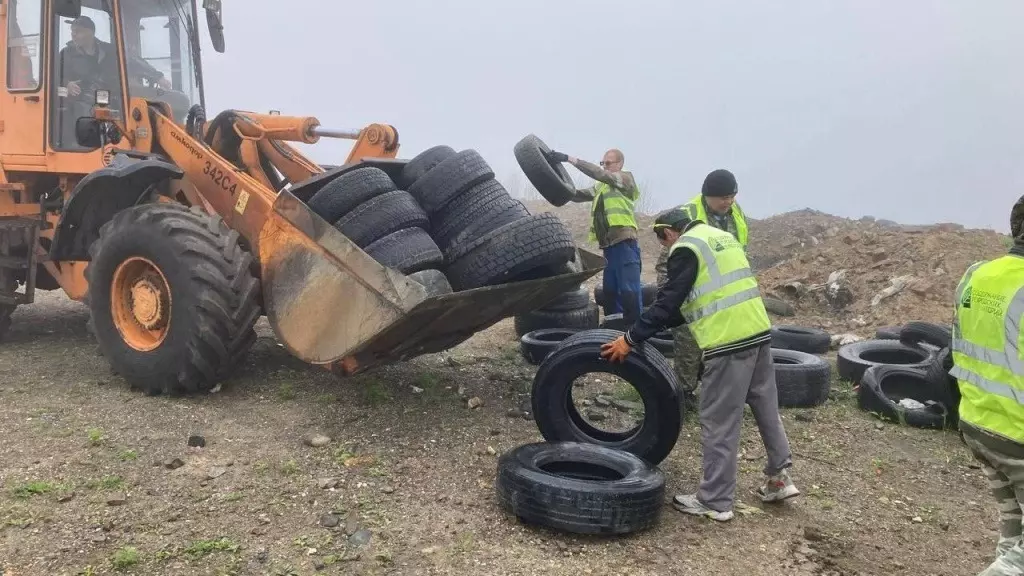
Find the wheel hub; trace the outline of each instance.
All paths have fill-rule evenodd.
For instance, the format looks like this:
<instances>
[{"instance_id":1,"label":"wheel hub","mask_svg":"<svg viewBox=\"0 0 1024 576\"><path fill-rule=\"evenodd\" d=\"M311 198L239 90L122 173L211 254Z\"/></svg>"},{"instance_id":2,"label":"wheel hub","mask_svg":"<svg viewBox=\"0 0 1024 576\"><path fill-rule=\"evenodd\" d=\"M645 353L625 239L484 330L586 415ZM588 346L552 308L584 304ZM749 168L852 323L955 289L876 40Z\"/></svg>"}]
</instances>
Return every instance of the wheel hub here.
<instances>
[{"instance_id":1,"label":"wheel hub","mask_svg":"<svg viewBox=\"0 0 1024 576\"><path fill-rule=\"evenodd\" d=\"M130 257L121 263L114 272L111 289L111 310L114 322L125 343L138 351L149 351L158 347L166 337L171 315L171 297L168 283L159 268L150 260L140 257Z\"/></svg>"}]
</instances>

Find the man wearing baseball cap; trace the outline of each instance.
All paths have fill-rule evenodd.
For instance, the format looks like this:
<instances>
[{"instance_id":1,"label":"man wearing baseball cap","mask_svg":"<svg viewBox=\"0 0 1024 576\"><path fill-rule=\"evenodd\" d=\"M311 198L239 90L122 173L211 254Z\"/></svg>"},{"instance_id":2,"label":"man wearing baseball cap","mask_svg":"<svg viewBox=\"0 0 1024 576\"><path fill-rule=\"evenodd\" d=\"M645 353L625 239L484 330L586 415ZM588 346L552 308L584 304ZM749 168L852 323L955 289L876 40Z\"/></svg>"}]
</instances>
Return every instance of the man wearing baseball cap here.
<instances>
[{"instance_id":1,"label":"man wearing baseball cap","mask_svg":"<svg viewBox=\"0 0 1024 576\"><path fill-rule=\"evenodd\" d=\"M682 512L723 522L732 519L737 478L737 454L745 404L750 406L767 453L766 479L758 492L763 502L779 502L800 494L786 471L792 464L790 447L778 409L778 396L770 339L771 324L743 248L732 234L691 218L685 210L676 208L662 213L655 221L654 230L660 243L669 250L666 282L659 286L655 301L622 336L602 346L601 355L611 362L622 362L638 346L667 326L679 326L690 331L703 352L706 367L699 408L702 448L702 479L697 493L675 495L672 505Z\"/></svg>"},{"instance_id":2,"label":"man wearing baseball cap","mask_svg":"<svg viewBox=\"0 0 1024 576\"><path fill-rule=\"evenodd\" d=\"M698 220L716 228L731 233L739 242L742 247L746 247L748 240L748 230L745 217L739 205L735 202L738 186L735 176L729 170L717 169L708 174L703 183L701 193L679 208L685 211L691 220ZM681 387L691 406L698 388L701 360L701 351L689 330L682 328L673 329L673 368ZM668 247L662 250L655 267L659 285L663 284L667 276Z\"/></svg>"}]
</instances>

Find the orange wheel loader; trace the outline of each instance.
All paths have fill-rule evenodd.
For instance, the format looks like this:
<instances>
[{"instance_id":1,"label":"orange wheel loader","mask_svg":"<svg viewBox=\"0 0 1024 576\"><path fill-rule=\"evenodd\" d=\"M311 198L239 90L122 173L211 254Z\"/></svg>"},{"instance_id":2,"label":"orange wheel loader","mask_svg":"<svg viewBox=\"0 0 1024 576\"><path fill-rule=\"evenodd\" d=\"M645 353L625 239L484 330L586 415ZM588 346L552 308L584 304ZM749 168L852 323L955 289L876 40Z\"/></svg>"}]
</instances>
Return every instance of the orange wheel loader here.
<instances>
[{"instance_id":1,"label":"orange wheel loader","mask_svg":"<svg viewBox=\"0 0 1024 576\"><path fill-rule=\"evenodd\" d=\"M312 194L346 172L371 164L393 175L407 162L397 159L398 135L393 127L377 123L357 130L330 130L314 118L228 110L206 121L199 36L199 14L203 11L214 50L225 51L220 0L189 0L0 0L6 85L0 104L0 334L7 329L16 306L33 303L35 290L59 290L90 307L90 329L115 372L148 393L178 394L208 390L230 375L255 341L254 323L265 314L278 340L296 357L343 375L451 347L504 318L537 308L601 270L603 258L581 249L577 268L554 276L433 296L402 272L383 266L305 205ZM314 143L324 137L353 139L355 143L345 163L325 170L288 142Z\"/></svg>"}]
</instances>

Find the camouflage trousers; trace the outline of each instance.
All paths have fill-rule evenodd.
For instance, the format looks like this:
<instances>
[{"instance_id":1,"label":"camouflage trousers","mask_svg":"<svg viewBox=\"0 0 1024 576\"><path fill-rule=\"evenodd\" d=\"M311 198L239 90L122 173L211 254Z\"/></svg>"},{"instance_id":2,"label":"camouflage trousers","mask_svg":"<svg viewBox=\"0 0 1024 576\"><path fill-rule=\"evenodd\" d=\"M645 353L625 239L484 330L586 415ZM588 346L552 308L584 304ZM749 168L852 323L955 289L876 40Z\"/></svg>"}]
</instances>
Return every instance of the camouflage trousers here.
<instances>
[{"instance_id":1,"label":"camouflage trousers","mask_svg":"<svg viewBox=\"0 0 1024 576\"><path fill-rule=\"evenodd\" d=\"M684 392L693 393L697 392L702 353L688 326L684 325L672 329L673 341L673 356L672 363L679 385ZM657 281L659 288L667 281L667 262L669 249L663 247L655 267L657 274Z\"/></svg>"},{"instance_id":2,"label":"camouflage trousers","mask_svg":"<svg viewBox=\"0 0 1024 576\"><path fill-rule=\"evenodd\" d=\"M1024 542L1022 542L1022 509L1024 509L1024 460L991 449L974 438L966 430L963 435L964 441L982 467L998 505L1000 526L1000 534L996 548L995 560L977 576L1007 576L1024 574Z\"/></svg>"}]
</instances>

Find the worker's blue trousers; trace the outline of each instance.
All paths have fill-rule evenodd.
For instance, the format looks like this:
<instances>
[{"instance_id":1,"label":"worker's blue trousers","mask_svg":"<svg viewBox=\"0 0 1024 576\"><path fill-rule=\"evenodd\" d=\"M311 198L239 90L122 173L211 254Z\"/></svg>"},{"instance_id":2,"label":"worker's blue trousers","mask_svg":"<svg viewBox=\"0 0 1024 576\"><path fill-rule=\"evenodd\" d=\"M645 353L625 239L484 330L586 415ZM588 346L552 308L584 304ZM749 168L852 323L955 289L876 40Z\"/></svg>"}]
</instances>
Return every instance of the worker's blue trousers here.
<instances>
[{"instance_id":1,"label":"worker's blue trousers","mask_svg":"<svg viewBox=\"0 0 1024 576\"><path fill-rule=\"evenodd\" d=\"M619 242L604 249L603 253L607 263L603 273L604 309L605 315L622 313L628 328L639 316L642 310L641 259L640 249L637 240L631 239Z\"/></svg>"}]
</instances>

